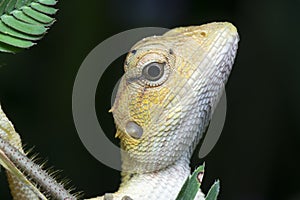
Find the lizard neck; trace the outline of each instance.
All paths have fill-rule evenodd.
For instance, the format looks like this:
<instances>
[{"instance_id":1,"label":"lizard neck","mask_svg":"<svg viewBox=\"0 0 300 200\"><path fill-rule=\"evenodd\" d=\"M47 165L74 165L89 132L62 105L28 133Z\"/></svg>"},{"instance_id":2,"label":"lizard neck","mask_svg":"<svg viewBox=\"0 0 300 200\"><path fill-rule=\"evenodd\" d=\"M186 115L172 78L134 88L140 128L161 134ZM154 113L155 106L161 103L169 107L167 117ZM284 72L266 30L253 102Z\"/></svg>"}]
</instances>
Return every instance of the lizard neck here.
<instances>
[{"instance_id":1,"label":"lizard neck","mask_svg":"<svg viewBox=\"0 0 300 200\"><path fill-rule=\"evenodd\" d=\"M122 172L122 182L120 186L119 191L115 194L121 197L125 195L129 196L133 199L175 199L187 178L190 174L190 168L189 163L190 155L185 155L171 165L165 168L158 171L146 173L136 174L130 174Z\"/></svg>"}]
</instances>

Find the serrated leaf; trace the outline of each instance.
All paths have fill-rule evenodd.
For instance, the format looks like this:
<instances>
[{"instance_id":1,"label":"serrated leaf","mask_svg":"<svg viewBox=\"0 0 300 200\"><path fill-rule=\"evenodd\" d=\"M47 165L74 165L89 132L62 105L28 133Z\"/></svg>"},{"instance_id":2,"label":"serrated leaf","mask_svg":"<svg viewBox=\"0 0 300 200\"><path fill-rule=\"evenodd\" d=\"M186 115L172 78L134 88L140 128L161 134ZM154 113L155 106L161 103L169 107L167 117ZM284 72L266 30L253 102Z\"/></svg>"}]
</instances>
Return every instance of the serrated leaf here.
<instances>
[{"instance_id":1,"label":"serrated leaf","mask_svg":"<svg viewBox=\"0 0 300 200\"><path fill-rule=\"evenodd\" d=\"M8 171L12 174L19 180L33 191L34 191L36 195L40 198L44 200L48 200L47 199L44 194L42 194L38 188L29 181L26 177L17 167L5 154L1 149L0 151L0 164ZM0 138L1 141L3 139L1 138Z\"/></svg>"},{"instance_id":2,"label":"serrated leaf","mask_svg":"<svg viewBox=\"0 0 300 200\"><path fill-rule=\"evenodd\" d=\"M19 184L22 183L26 187L30 188L33 193L30 194L30 199L40 199L47 200L46 196L41 192L44 191L47 196L51 195L53 198L50 199L75 199L75 197L68 192L68 191L64 189L63 185L59 183L40 166L35 163L27 157L22 148L20 137L13 127L13 125L6 116L2 109L0 104L0 165L6 168L8 172L14 177L13 181L10 181L11 185ZM26 194L26 200L28 197Z\"/></svg>"},{"instance_id":3,"label":"serrated leaf","mask_svg":"<svg viewBox=\"0 0 300 200\"><path fill-rule=\"evenodd\" d=\"M220 184L219 180L215 182L210 189L205 199L206 200L217 200L218 195L220 190Z\"/></svg>"}]
</instances>

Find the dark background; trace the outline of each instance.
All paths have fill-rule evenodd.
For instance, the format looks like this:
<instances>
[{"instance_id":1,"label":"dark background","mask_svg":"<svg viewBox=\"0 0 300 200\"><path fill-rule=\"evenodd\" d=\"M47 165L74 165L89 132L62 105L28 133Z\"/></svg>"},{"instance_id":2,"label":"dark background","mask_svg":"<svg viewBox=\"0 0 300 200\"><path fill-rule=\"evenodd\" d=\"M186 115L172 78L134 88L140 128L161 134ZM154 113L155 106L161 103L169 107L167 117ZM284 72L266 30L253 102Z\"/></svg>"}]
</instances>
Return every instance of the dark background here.
<instances>
[{"instance_id":1,"label":"dark background","mask_svg":"<svg viewBox=\"0 0 300 200\"><path fill-rule=\"evenodd\" d=\"M35 145L34 152L39 152L39 156L48 160L48 166L53 166L57 169L63 169L61 176L72 180L71 185L77 186L77 191L84 191L86 198L117 190L119 182L119 172L105 166L92 157L81 143L75 129L72 116L71 99L73 83L78 69L86 56L100 42L115 34L128 29L140 27L153 26L169 28L188 25L197 25L213 21L230 21L237 26L241 39L237 59L227 87L227 99L228 103L226 123L221 137L213 151L205 158L206 168L203 189L205 194L216 178L221 179L221 193L219 199L226 200L300 200L300 171L299 173L300 128L299 124L300 78L299 54L300 38L300 0L294 0L243 0L212 1L148 0L128 1L124 4L122 0L102 1L93 0L87 1L59 1L57 6L60 10L56 16L57 21L43 40L35 47L14 55L0 54L0 100L3 108L29 148ZM112 116L108 115L110 86L123 73L122 60L114 63L115 68L109 71L100 84L96 100L100 123L105 125L105 131L113 137L114 132ZM3 169L0 175L0 199L11 199ZM203 161L198 160L193 166Z\"/></svg>"}]
</instances>

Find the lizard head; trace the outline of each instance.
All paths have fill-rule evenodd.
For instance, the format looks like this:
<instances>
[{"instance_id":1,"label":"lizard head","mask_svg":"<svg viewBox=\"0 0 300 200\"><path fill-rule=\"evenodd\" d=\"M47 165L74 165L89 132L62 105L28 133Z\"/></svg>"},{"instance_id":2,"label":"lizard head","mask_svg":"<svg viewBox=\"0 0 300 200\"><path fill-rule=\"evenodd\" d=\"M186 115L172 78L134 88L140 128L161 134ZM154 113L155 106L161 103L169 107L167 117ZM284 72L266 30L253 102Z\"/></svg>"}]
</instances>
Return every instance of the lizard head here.
<instances>
[{"instance_id":1,"label":"lizard head","mask_svg":"<svg viewBox=\"0 0 300 200\"><path fill-rule=\"evenodd\" d=\"M190 157L195 147L209 123L213 111L221 95L231 70L237 49L238 37L236 29L231 23L212 23L200 26L193 26L173 29L161 36L155 36L146 38L134 45L128 54L124 65L125 73L121 80L112 110L117 129L116 135L121 141L121 146L125 153L122 157L124 170L139 173L150 172L162 169L172 164L182 156Z\"/></svg>"}]
</instances>

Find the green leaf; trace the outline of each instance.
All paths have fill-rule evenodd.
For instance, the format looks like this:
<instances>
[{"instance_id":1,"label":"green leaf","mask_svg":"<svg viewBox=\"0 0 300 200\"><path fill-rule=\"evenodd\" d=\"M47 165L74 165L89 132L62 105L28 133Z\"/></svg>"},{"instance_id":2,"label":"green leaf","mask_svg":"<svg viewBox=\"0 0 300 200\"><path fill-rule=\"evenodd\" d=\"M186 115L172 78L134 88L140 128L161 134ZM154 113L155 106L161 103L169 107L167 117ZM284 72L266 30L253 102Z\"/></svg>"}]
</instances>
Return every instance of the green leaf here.
<instances>
[{"instance_id":1,"label":"green leaf","mask_svg":"<svg viewBox=\"0 0 300 200\"><path fill-rule=\"evenodd\" d=\"M4 34L8 35L22 39L34 41L41 39L41 36L33 36L22 33L11 28L6 25L1 21L0 22L0 32Z\"/></svg>"},{"instance_id":2,"label":"green leaf","mask_svg":"<svg viewBox=\"0 0 300 200\"><path fill-rule=\"evenodd\" d=\"M7 13L11 12L13 10L17 0L10 0L7 5L5 11Z\"/></svg>"},{"instance_id":3,"label":"green leaf","mask_svg":"<svg viewBox=\"0 0 300 200\"><path fill-rule=\"evenodd\" d=\"M31 5L31 7L40 12L45 14L52 15L56 13L57 11L57 9L47 6L37 3L34 3L34 1Z\"/></svg>"},{"instance_id":4,"label":"green leaf","mask_svg":"<svg viewBox=\"0 0 300 200\"><path fill-rule=\"evenodd\" d=\"M10 53L16 53L20 51L21 49L22 48L13 47L15 46L8 45L4 43L0 42L0 50L1 52Z\"/></svg>"},{"instance_id":5,"label":"green leaf","mask_svg":"<svg viewBox=\"0 0 300 200\"><path fill-rule=\"evenodd\" d=\"M0 2L0 14L2 15L4 12L6 8L8 3L9 3L9 0L2 0L2 2Z\"/></svg>"},{"instance_id":6,"label":"green leaf","mask_svg":"<svg viewBox=\"0 0 300 200\"><path fill-rule=\"evenodd\" d=\"M56 4L58 2L55 0L38 0L39 3L46 5L52 5L52 6Z\"/></svg>"},{"instance_id":7,"label":"green leaf","mask_svg":"<svg viewBox=\"0 0 300 200\"><path fill-rule=\"evenodd\" d=\"M18 9L23 6L26 5L27 5L33 1L34 0L17 0L15 7Z\"/></svg>"},{"instance_id":8,"label":"green leaf","mask_svg":"<svg viewBox=\"0 0 300 200\"><path fill-rule=\"evenodd\" d=\"M34 19L37 21L38 21L45 24L51 24L54 20L54 18L48 16L29 7L25 6L21 8L24 13L25 14Z\"/></svg>"},{"instance_id":9,"label":"green leaf","mask_svg":"<svg viewBox=\"0 0 300 200\"><path fill-rule=\"evenodd\" d=\"M57 9L53 7L57 2L56 0L0 0L0 52L8 52L13 53L22 49L30 47L34 45L33 41L36 41L42 38L47 31L49 26L53 24L56 20L51 16L56 13Z\"/></svg>"},{"instance_id":10,"label":"green leaf","mask_svg":"<svg viewBox=\"0 0 300 200\"><path fill-rule=\"evenodd\" d=\"M47 30L44 26L40 25L34 25L23 22L18 20L12 16L8 15L3 15L2 14L1 19L6 25L19 31L27 34L38 35L44 34L46 31Z\"/></svg>"},{"instance_id":11,"label":"green leaf","mask_svg":"<svg viewBox=\"0 0 300 200\"><path fill-rule=\"evenodd\" d=\"M201 185L202 178L204 174L204 165L201 165L196 169L190 177L188 177L182 188L177 197L176 200L193 200L198 192Z\"/></svg>"},{"instance_id":12,"label":"green leaf","mask_svg":"<svg viewBox=\"0 0 300 200\"><path fill-rule=\"evenodd\" d=\"M205 199L206 200L217 200L218 195L220 190L220 183L218 179L212 186L209 191Z\"/></svg>"},{"instance_id":13,"label":"green leaf","mask_svg":"<svg viewBox=\"0 0 300 200\"><path fill-rule=\"evenodd\" d=\"M24 22L31 24L37 25L41 25L41 23L33 19L22 12L23 11L16 10L12 12L12 15L17 19Z\"/></svg>"},{"instance_id":14,"label":"green leaf","mask_svg":"<svg viewBox=\"0 0 300 200\"><path fill-rule=\"evenodd\" d=\"M0 41L9 45L10 45L21 48L28 48L34 45L34 43L33 42L20 39L7 35L0 33Z\"/></svg>"}]
</instances>

